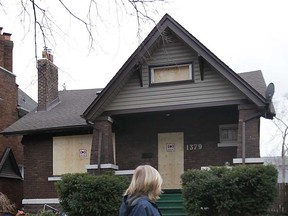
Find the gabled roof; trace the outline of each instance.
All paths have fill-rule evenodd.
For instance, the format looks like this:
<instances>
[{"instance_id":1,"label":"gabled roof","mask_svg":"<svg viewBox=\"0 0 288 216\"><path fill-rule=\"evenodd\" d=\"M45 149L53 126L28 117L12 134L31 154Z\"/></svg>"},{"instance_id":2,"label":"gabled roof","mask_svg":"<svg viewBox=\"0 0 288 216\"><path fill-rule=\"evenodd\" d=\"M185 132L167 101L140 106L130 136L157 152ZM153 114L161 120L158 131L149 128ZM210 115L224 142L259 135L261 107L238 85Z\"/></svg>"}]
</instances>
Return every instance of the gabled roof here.
<instances>
[{"instance_id":1,"label":"gabled roof","mask_svg":"<svg viewBox=\"0 0 288 216\"><path fill-rule=\"evenodd\" d=\"M1 159L0 164L0 177L6 178L21 179L22 179L22 175L21 174L18 166L13 153L11 149L9 148L7 148L4 153Z\"/></svg>"},{"instance_id":2,"label":"gabled roof","mask_svg":"<svg viewBox=\"0 0 288 216\"><path fill-rule=\"evenodd\" d=\"M89 127L84 119L80 116L91 102L97 97L96 93L102 89L86 89L84 90L67 90L59 91L59 95L60 103L51 109L46 111L38 111L36 110L32 111L14 123L3 131L0 133L5 135L14 134L22 134L43 133L48 133L52 131L65 130Z\"/></svg>"},{"instance_id":3,"label":"gabled roof","mask_svg":"<svg viewBox=\"0 0 288 216\"><path fill-rule=\"evenodd\" d=\"M185 29L169 15L167 13L152 30L142 43L134 52L116 74L108 84L102 91L100 95L93 101L83 114L83 117L89 121L95 120L105 109L111 100L112 96L119 92L131 75L137 68L141 58L156 44L158 39L167 28L176 35L188 46L197 52L200 57L202 58L239 90L251 100L254 104L260 108L266 107L267 103L265 97L261 94L240 76L237 74L208 49L199 41Z\"/></svg>"},{"instance_id":4,"label":"gabled roof","mask_svg":"<svg viewBox=\"0 0 288 216\"><path fill-rule=\"evenodd\" d=\"M238 73L239 76L244 80L251 86L259 93L264 97L265 97L266 88L266 84L262 73L261 70L256 70L258 71L253 71Z\"/></svg>"}]
</instances>

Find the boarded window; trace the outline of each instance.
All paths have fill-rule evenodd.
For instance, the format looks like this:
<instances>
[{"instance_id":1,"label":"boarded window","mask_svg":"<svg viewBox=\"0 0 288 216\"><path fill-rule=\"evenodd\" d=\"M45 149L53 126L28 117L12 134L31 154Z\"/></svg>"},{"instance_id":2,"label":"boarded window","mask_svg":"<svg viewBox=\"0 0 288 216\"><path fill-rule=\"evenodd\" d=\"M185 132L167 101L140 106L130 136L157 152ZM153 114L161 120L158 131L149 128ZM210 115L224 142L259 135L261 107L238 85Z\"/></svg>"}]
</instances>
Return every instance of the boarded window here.
<instances>
[{"instance_id":1,"label":"boarded window","mask_svg":"<svg viewBox=\"0 0 288 216\"><path fill-rule=\"evenodd\" d=\"M61 175L67 173L81 173L86 172L86 165L90 165L90 158L92 139L92 135L79 135L77 136L62 136L53 138L53 175Z\"/></svg>"},{"instance_id":2,"label":"boarded window","mask_svg":"<svg viewBox=\"0 0 288 216\"><path fill-rule=\"evenodd\" d=\"M168 82L183 81L192 80L192 64L184 64L182 65L177 65L161 67L152 67L151 70L151 83L163 83Z\"/></svg>"}]
</instances>

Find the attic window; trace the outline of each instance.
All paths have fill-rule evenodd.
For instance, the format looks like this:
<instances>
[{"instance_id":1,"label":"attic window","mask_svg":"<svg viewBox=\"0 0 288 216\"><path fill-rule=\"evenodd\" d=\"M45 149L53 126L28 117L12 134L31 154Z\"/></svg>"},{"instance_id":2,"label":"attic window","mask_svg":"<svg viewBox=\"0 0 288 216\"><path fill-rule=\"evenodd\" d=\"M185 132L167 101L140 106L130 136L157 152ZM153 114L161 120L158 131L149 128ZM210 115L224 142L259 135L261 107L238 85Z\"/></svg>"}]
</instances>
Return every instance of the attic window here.
<instances>
[{"instance_id":1,"label":"attic window","mask_svg":"<svg viewBox=\"0 0 288 216\"><path fill-rule=\"evenodd\" d=\"M188 64L175 65L163 66L158 66L152 67L150 68L151 84L165 83L172 82L184 81L188 81L193 79L192 68L192 63Z\"/></svg>"}]
</instances>

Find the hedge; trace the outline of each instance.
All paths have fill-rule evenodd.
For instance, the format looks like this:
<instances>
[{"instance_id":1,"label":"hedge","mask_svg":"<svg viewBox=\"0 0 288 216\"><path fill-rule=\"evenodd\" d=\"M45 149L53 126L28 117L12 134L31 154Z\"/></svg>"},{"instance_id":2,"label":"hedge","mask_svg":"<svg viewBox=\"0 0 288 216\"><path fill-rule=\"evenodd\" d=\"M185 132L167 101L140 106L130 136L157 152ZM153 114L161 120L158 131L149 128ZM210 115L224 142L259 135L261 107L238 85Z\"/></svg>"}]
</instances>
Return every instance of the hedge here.
<instances>
[{"instance_id":1,"label":"hedge","mask_svg":"<svg viewBox=\"0 0 288 216\"><path fill-rule=\"evenodd\" d=\"M272 203L276 195L277 175L277 171L275 167L271 165L240 165L232 168L220 167L213 167L209 170L188 170L180 177L182 178L184 202L188 215L198 216L205 215L222 216L231 215L235 216L254 215L258 215L265 214L268 206Z\"/></svg>"},{"instance_id":2,"label":"hedge","mask_svg":"<svg viewBox=\"0 0 288 216\"><path fill-rule=\"evenodd\" d=\"M60 204L64 211L70 216L90 215L99 216L113 216L118 215L118 210L121 203L121 199L124 191L128 185L128 180L123 177L112 175L99 175L101 176L92 175L85 173L80 174L66 174L62 176L61 181L56 183L56 189L60 200Z\"/></svg>"}]
</instances>

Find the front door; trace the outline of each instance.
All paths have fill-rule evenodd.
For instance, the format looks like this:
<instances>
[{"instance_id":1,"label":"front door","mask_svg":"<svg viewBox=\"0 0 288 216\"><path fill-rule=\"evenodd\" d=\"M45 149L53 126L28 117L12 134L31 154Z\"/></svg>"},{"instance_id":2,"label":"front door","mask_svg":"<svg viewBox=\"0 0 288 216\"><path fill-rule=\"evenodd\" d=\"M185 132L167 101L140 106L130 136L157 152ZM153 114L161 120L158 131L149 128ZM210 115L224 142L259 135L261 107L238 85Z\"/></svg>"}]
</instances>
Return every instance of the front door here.
<instances>
[{"instance_id":1,"label":"front door","mask_svg":"<svg viewBox=\"0 0 288 216\"><path fill-rule=\"evenodd\" d=\"M184 152L183 148L184 144L184 132L174 132L170 133L158 133L158 170L163 178L163 182L162 189L181 189L181 180L180 176L184 173Z\"/></svg>"}]
</instances>

